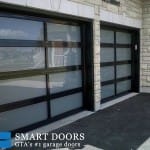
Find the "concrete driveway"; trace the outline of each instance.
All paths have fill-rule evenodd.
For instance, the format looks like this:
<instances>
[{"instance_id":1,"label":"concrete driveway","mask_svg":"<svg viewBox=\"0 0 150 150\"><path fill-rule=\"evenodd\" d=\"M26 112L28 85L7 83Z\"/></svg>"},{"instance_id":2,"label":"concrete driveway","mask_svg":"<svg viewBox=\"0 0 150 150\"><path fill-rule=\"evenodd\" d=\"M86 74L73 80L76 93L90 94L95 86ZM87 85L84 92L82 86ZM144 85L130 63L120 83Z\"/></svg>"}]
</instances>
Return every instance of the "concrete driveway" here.
<instances>
[{"instance_id":1,"label":"concrete driveway","mask_svg":"<svg viewBox=\"0 0 150 150\"><path fill-rule=\"evenodd\" d=\"M150 150L150 95L148 94L140 94L136 96L125 101L108 108L104 110L102 110L83 119L81 119L71 124L58 129L52 132L55 133L81 133L85 133L85 140L81 142L80 140L80 148L76 148L79 149L92 150L97 149L112 150Z\"/></svg>"}]
</instances>

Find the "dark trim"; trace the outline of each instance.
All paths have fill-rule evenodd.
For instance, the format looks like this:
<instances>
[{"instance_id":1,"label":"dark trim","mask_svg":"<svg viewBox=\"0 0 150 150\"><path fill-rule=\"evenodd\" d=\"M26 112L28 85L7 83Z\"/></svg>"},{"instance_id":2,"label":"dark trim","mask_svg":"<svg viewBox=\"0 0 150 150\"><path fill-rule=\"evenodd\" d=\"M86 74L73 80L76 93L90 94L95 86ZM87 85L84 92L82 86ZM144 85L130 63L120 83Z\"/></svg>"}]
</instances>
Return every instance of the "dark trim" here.
<instances>
[{"instance_id":1,"label":"dark trim","mask_svg":"<svg viewBox=\"0 0 150 150\"><path fill-rule=\"evenodd\" d=\"M113 61L115 62L104 62L100 64L102 66L100 67L111 66L118 65L131 64L132 62L133 61L115 61L117 62ZM114 59L116 60L116 58Z\"/></svg>"},{"instance_id":2,"label":"dark trim","mask_svg":"<svg viewBox=\"0 0 150 150\"><path fill-rule=\"evenodd\" d=\"M102 43L99 45L103 48L114 48L114 44L112 43Z\"/></svg>"},{"instance_id":3,"label":"dark trim","mask_svg":"<svg viewBox=\"0 0 150 150\"><path fill-rule=\"evenodd\" d=\"M131 64L133 62L130 60L128 61L116 61L116 65L122 65L127 64Z\"/></svg>"},{"instance_id":4,"label":"dark trim","mask_svg":"<svg viewBox=\"0 0 150 150\"><path fill-rule=\"evenodd\" d=\"M45 69L38 69L28 70L16 71L4 72L0 72L0 80L3 80L12 79L26 77L34 76L43 75L51 73L55 73L66 72L80 70L82 69L82 66L78 65L80 66L72 66L60 67L56 67Z\"/></svg>"},{"instance_id":5,"label":"dark trim","mask_svg":"<svg viewBox=\"0 0 150 150\"><path fill-rule=\"evenodd\" d=\"M51 119L51 108L49 99L50 95L50 91L48 90L50 90L49 83L49 74L46 74L46 92L47 106L47 111L48 115L47 113L49 119L50 117ZM45 68L48 69L48 48L46 45L45 50ZM44 41L47 42L47 24L48 23L44 22Z\"/></svg>"},{"instance_id":6,"label":"dark trim","mask_svg":"<svg viewBox=\"0 0 150 150\"><path fill-rule=\"evenodd\" d=\"M81 47L85 50L83 50L84 54L84 84L84 91L85 89L84 98L85 98L83 102L84 103L84 107L85 109L90 111L94 111L95 107L94 102L95 104L94 97L94 55L93 51L94 47L93 42L93 23L89 23L87 24L82 26L82 39L83 47Z\"/></svg>"},{"instance_id":7,"label":"dark trim","mask_svg":"<svg viewBox=\"0 0 150 150\"><path fill-rule=\"evenodd\" d=\"M71 42L67 41L69 42L65 41L49 41L46 43L48 46L49 47L56 47L65 48L63 47L68 48L80 48L81 46L81 42Z\"/></svg>"},{"instance_id":8,"label":"dark trim","mask_svg":"<svg viewBox=\"0 0 150 150\"><path fill-rule=\"evenodd\" d=\"M131 44L117 44L116 42L116 48L131 48Z\"/></svg>"},{"instance_id":9,"label":"dark trim","mask_svg":"<svg viewBox=\"0 0 150 150\"><path fill-rule=\"evenodd\" d=\"M116 45L117 43L116 36L116 32L114 32L114 88L115 92L114 90L116 96L117 94L117 62L118 64L117 59L117 49L116 51L117 47Z\"/></svg>"},{"instance_id":10,"label":"dark trim","mask_svg":"<svg viewBox=\"0 0 150 150\"><path fill-rule=\"evenodd\" d=\"M110 66L114 66L115 62L103 62L99 64L101 65L99 66L103 67Z\"/></svg>"},{"instance_id":11,"label":"dark trim","mask_svg":"<svg viewBox=\"0 0 150 150\"><path fill-rule=\"evenodd\" d=\"M0 47L44 47L45 43L44 45L44 42L40 41L28 40L18 40L4 39L0 39Z\"/></svg>"},{"instance_id":12,"label":"dark trim","mask_svg":"<svg viewBox=\"0 0 150 150\"><path fill-rule=\"evenodd\" d=\"M114 4L112 5L120 6L120 2L119 2L115 0L101 0L107 3Z\"/></svg>"},{"instance_id":13,"label":"dark trim","mask_svg":"<svg viewBox=\"0 0 150 150\"><path fill-rule=\"evenodd\" d=\"M54 100L54 99L67 96L78 93L83 91L83 88L81 87L79 88L73 89L61 92L53 94L50 95L50 100Z\"/></svg>"},{"instance_id":14,"label":"dark trim","mask_svg":"<svg viewBox=\"0 0 150 150\"><path fill-rule=\"evenodd\" d=\"M134 89L134 92L140 92L140 31L135 31L134 33L133 31L132 38L132 62L134 65L132 68L133 79L132 80L132 89ZM135 49L135 45L137 45L137 50Z\"/></svg>"},{"instance_id":15,"label":"dark trim","mask_svg":"<svg viewBox=\"0 0 150 150\"><path fill-rule=\"evenodd\" d=\"M44 75L46 74L46 70L44 69L36 69L32 70L28 70L16 71L4 72L0 72L0 80L14 79L18 78L27 77L33 76Z\"/></svg>"},{"instance_id":16,"label":"dark trim","mask_svg":"<svg viewBox=\"0 0 150 150\"><path fill-rule=\"evenodd\" d=\"M101 82L101 86L103 86L113 84L115 83L115 80L108 80L110 81L105 81Z\"/></svg>"},{"instance_id":17,"label":"dark trim","mask_svg":"<svg viewBox=\"0 0 150 150\"><path fill-rule=\"evenodd\" d=\"M131 48L131 44L117 44L116 42L116 45L112 43L102 43L99 45L103 48L114 48L115 45L116 47L117 48Z\"/></svg>"},{"instance_id":18,"label":"dark trim","mask_svg":"<svg viewBox=\"0 0 150 150\"><path fill-rule=\"evenodd\" d=\"M11 110L16 109L30 105L36 104L39 103L46 101L46 96L40 96L42 97L33 98L25 100L21 100L19 101L6 104L0 105L0 112L5 112Z\"/></svg>"},{"instance_id":19,"label":"dark trim","mask_svg":"<svg viewBox=\"0 0 150 150\"><path fill-rule=\"evenodd\" d=\"M82 82L83 92L82 96L83 100L83 105L85 109L87 105L86 99L87 100L86 88L87 84L86 83L87 79L85 78L87 78L86 73L86 55L85 57L86 51L86 44L84 38L85 40L85 25L82 25L80 29L80 36L82 41L80 42L82 42L81 53L81 57L82 65L84 66L82 70Z\"/></svg>"},{"instance_id":20,"label":"dark trim","mask_svg":"<svg viewBox=\"0 0 150 150\"><path fill-rule=\"evenodd\" d=\"M81 42L77 42L65 41L47 41L43 42L45 41L28 40L21 40L15 39L17 40L9 39L0 39L0 47L46 47L44 46L53 47L57 47L64 48L62 47L69 48L80 48L81 46Z\"/></svg>"},{"instance_id":21,"label":"dark trim","mask_svg":"<svg viewBox=\"0 0 150 150\"><path fill-rule=\"evenodd\" d=\"M109 85L110 84L115 84L113 83L117 82L115 83L120 82L128 80L131 80L132 78L132 76L127 76L129 77L117 78L115 79L117 80L112 80L101 82L101 86Z\"/></svg>"},{"instance_id":22,"label":"dark trim","mask_svg":"<svg viewBox=\"0 0 150 150\"><path fill-rule=\"evenodd\" d=\"M63 118L65 118L69 116L83 111L83 110L82 106L81 108L75 109L62 114L57 116L50 119L44 120L30 125L23 127L17 129L12 131L12 135L14 138L15 134L16 133L24 133L32 130L43 126L46 125L50 124L51 123L59 120Z\"/></svg>"},{"instance_id":23,"label":"dark trim","mask_svg":"<svg viewBox=\"0 0 150 150\"><path fill-rule=\"evenodd\" d=\"M139 28L131 27L123 25L115 24L116 23L111 23L103 21L100 22L101 26L101 29L104 29L113 31L116 30L114 31L119 32L130 33L130 34L134 31L139 31Z\"/></svg>"},{"instance_id":24,"label":"dark trim","mask_svg":"<svg viewBox=\"0 0 150 150\"><path fill-rule=\"evenodd\" d=\"M81 70L83 68L80 64L79 66L74 66L60 67L54 67L47 70L49 70L48 73L56 73L65 72L74 71Z\"/></svg>"}]
</instances>

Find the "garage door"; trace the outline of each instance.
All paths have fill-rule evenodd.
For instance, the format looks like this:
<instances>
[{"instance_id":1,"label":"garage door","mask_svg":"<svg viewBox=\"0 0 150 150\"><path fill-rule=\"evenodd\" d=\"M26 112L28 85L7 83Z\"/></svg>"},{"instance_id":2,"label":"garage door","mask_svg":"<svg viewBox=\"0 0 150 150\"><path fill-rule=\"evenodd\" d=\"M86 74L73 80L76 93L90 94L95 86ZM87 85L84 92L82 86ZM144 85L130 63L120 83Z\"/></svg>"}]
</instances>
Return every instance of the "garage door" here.
<instances>
[{"instance_id":1,"label":"garage door","mask_svg":"<svg viewBox=\"0 0 150 150\"><path fill-rule=\"evenodd\" d=\"M127 30L123 30L112 28L103 27L102 29L101 27L101 81L102 91L101 89L102 100L101 102L103 103L111 100L118 96L123 95L132 91L134 91L134 81L133 79L135 74L134 70L136 69L136 67L134 68L134 51L138 49L136 44L134 48L133 45L133 41L131 32Z\"/></svg>"},{"instance_id":2,"label":"garage door","mask_svg":"<svg viewBox=\"0 0 150 150\"><path fill-rule=\"evenodd\" d=\"M48 119L58 118L79 110L83 108L83 94L82 89L83 78L82 63L81 28L79 24L71 22L49 19L34 18L11 15L7 16L4 14L0 16L0 130L6 131L10 130L14 130L44 121Z\"/></svg>"}]
</instances>

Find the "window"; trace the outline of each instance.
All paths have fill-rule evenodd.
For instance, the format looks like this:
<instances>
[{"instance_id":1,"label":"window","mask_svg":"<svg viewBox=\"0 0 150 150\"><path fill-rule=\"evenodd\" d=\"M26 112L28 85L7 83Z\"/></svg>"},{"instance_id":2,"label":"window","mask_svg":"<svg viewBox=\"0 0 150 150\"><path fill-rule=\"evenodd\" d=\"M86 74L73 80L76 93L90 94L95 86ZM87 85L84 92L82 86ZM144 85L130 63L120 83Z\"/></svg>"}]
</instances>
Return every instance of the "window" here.
<instances>
[{"instance_id":1,"label":"window","mask_svg":"<svg viewBox=\"0 0 150 150\"><path fill-rule=\"evenodd\" d=\"M132 39L131 40L132 34L127 30L117 30L116 28L112 28L104 26L102 26L101 29L101 82L102 88L101 92L102 96L102 100L101 103L104 103L113 99L119 95L123 95L124 94L132 91L132 85L133 72L132 57L132 47L131 43Z\"/></svg>"},{"instance_id":2,"label":"window","mask_svg":"<svg viewBox=\"0 0 150 150\"><path fill-rule=\"evenodd\" d=\"M3 15L5 16L0 16L0 118L5 121L0 126L0 130L14 130L42 121L49 120L56 116L60 115L67 112L77 111L78 109L82 109L83 105L83 91L82 50L80 24L68 21L48 20L45 19L38 21L34 18L29 18L18 16L12 17ZM23 121L19 118L26 118ZM12 125L10 122L13 120Z\"/></svg>"}]
</instances>

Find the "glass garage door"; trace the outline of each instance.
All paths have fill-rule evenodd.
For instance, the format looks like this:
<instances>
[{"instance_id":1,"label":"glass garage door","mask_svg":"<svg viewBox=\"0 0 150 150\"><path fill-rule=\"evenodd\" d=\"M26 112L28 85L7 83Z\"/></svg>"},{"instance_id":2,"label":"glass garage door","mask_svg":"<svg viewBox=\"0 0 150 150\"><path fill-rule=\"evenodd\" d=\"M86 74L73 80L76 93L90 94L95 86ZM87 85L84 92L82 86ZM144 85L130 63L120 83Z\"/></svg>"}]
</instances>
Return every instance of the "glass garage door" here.
<instances>
[{"instance_id":1,"label":"glass garage door","mask_svg":"<svg viewBox=\"0 0 150 150\"><path fill-rule=\"evenodd\" d=\"M106 102L113 99L114 97L125 94L131 91L132 89L131 82L132 84L131 78L132 80L132 52L131 43L132 39L131 38L131 34L128 32L119 30L107 29L103 28L105 29L101 29L101 84L102 88L101 92L102 98L102 103Z\"/></svg>"},{"instance_id":2,"label":"glass garage door","mask_svg":"<svg viewBox=\"0 0 150 150\"><path fill-rule=\"evenodd\" d=\"M63 22L54 20L48 21L37 21L34 17L33 20L25 19L25 17L21 18L21 16L13 18L2 15L0 18L0 131L8 131L12 130L15 131L24 127L29 127L34 124L35 126L42 123L44 121L50 121L78 110L82 109L83 105L83 98L82 85L83 81L82 76L82 62L81 55L82 51L80 34L81 35L80 27L77 23Z\"/></svg>"}]
</instances>

